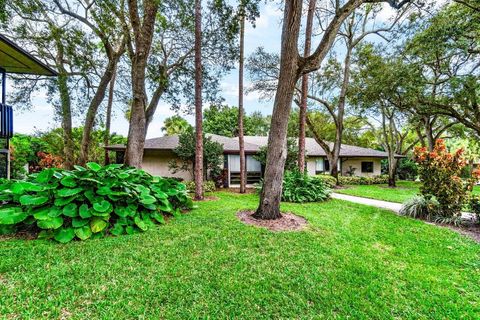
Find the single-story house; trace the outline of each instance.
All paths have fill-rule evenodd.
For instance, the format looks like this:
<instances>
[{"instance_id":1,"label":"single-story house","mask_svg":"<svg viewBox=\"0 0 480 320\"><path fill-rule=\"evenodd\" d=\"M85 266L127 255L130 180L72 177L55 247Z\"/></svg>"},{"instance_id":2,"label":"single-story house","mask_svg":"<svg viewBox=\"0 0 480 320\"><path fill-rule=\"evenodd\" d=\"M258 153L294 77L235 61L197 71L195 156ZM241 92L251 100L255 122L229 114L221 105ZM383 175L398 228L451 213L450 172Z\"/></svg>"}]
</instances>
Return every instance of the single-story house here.
<instances>
[{"instance_id":1,"label":"single-story house","mask_svg":"<svg viewBox=\"0 0 480 320\"><path fill-rule=\"evenodd\" d=\"M185 180L193 180L192 173L188 171L177 172L173 174L169 169L169 162L174 161L180 161L173 151L179 144L179 135L173 135L145 140L144 153L142 168L146 171L154 175L160 176L181 178ZM388 157L387 152L344 144L341 148L338 166L342 175L371 176L381 176L381 160ZM239 185L240 170L239 147L238 138L233 138L212 134L207 134L211 139L223 145L224 151L224 165L228 178L226 186L234 187ZM259 161L253 158L258 153L260 149L268 144L268 136L244 136L245 145L247 178L248 185L260 181L264 169ZM306 168L308 174L313 175L328 173L330 166L324 151L313 138L306 138L306 151L307 155ZM109 145L107 149L116 152L117 163L123 163L126 145Z\"/></svg>"}]
</instances>

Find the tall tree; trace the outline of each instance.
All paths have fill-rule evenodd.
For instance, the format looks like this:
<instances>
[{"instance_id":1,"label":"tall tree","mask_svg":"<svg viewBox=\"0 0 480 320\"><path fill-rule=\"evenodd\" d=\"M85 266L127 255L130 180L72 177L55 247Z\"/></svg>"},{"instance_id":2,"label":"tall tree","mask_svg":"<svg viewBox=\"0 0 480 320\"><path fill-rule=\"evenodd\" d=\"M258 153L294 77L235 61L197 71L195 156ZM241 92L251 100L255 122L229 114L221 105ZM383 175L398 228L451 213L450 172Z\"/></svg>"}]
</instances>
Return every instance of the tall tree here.
<instances>
[{"instance_id":1,"label":"tall tree","mask_svg":"<svg viewBox=\"0 0 480 320\"><path fill-rule=\"evenodd\" d=\"M305 145L306 123L307 119L308 87L308 74L304 74L302 77L301 88L301 97L299 109L299 127L298 150L298 167L301 172L304 172L305 168ZM312 35L313 23L314 13L315 15L316 0L310 0L309 2L306 26L305 30L305 34L304 57L308 56L310 54Z\"/></svg>"},{"instance_id":2,"label":"tall tree","mask_svg":"<svg viewBox=\"0 0 480 320\"><path fill-rule=\"evenodd\" d=\"M322 148L326 154L330 164L330 174L337 179L338 184L339 167L338 165L344 129L344 118L346 113L347 101L347 92L349 88L352 64L352 55L357 46L369 35L379 35L387 39L386 33L391 31L405 15L405 10L398 11L396 16L390 21L386 23L376 23L378 14L383 8L379 5L375 5L369 4L355 10L341 28L339 34L345 45L345 53L343 64L335 61L334 59L330 60L320 73L315 74L312 88L312 92L308 97L314 102L318 104L329 113L336 127L336 133L332 145L318 133L314 124L307 116L307 123L316 141ZM326 92L328 97L324 97Z\"/></svg>"},{"instance_id":3,"label":"tall tree","mask_svg":"<svg viewBox=\"0 0 480 320\"><path fill-rule=\"evenodd\" d=\"M106 112L105 125L105 129L104 146L108 146L110 141L111 123L113 107L114 92L116 76L117 71L115 69L112 78L110 82L108 97ZM105 162L104 160L105 165L111 164L110 163L110 152L105 147Z\"/></svg>"},{"instance_id":4,"label":"tall tree","mask_svg":"<svg viewBox=\"0 0 480 320\"><path fill-rule=\"evenodd\" d=\"M132 95L133 95L127 146L125 158L125 164L140 168L142 163L147 124L146 113L147 104L146 89L145 83L147 62L151 48L155 25L155 21L159 6L158 1L152 0L144 0L140 7L138 1L134 0L128 0L128 9L129 25L122 12L120 15L123 19L124 29L129 37L132 31L132 38L128 42L129 53L131 61L131 75ZM128 26L131 25L131 32Z\"/></svg>"},{"instance_id":5,"label":"tall tree","mask_svg":"<svg viewBox=\"0 0 480 320\"><path fill-rule=\"evenodd\" d=\"M243 3L241 3L240 8L239 18L240 30L239 59L239 85L238 108L238 133L239 145L240 167L240 193L246 193L246 162L244 142L244 108L243 104L244 96L244 89L243 85L244 79L244 48L245 26L245 9Z\"/></svg>"},{"instance_id":6,"label":"tall tree","mask_svg":"<svg viewBox=\"0 0 480 320\"><path fill-rule=\"evenodd\" d=\"M318 45L313 54L307 57L301 57L298 53L298 40L301 22L302 6L302 1L294 0L285 1L280 59L280 69L272 116L271 130L269 135L267 157L264 180L259 206L256 211L255 217L261 219L276 219L281 217L280 208L284 168L286 156L286 139L288 119L297 81L302 75L319 69L321 64L331 47L343 22L356 8L367 2L386 2L398 9L411 1L407 0L398 1L392 0L384 1L350 0L341 5L340 1L336 1L332 17Z\"/></svg>"},{"instance_id":7,"label":"tall tree","mask_svg":"<svg viewBox=\"0 0 480 320\"><path fill-rule=\"evenodd\" d=\"M124 0L116 1L110 1L94 2L85 4L79 0L73 2L69 1L53 0L53 1L60 13L73 18L77 20L97 36L101 43L108 61L100 75L100 79L95 92L89 104L86 114L79 162L82 166L89 160L89 149L91 138L91 131L93 130L98 110L104 99L109 84L115 74L118 62L125 51L125 47L126 37L122 31L120 20L112 13L118 7L123 7Z\"/></svg>"},{"instance_id":8,"label":"tall tree","mask_svg":"<svg viewBox=\"0 0 480 320\"><path fill-rule=\"evenodd\" d=\"M202 200L204 196L203 193L203 126L202 103L203 105L202 96L202 9L201 0L195 0L195 130L196 134L195 163L194 177L195 181L195 200Z\"/></svg>"}]
</instances>

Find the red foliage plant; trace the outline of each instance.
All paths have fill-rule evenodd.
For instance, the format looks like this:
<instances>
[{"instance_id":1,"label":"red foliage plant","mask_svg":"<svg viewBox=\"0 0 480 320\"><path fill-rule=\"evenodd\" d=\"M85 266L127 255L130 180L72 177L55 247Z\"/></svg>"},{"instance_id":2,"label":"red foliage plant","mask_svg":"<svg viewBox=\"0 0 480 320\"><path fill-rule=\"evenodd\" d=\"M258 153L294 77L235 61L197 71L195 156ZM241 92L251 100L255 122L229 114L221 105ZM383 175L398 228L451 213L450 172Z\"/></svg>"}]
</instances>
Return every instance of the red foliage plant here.
<instances>
[{"instance_id":1,"label":"red foliage plant","mask_svg":"<svg viewBox=\"0 0 480 320\"><path fill-rule=\"evenodd\" d=\"M63 162L64 162L62 157L42 152L38 152L37 155L39 157L40 161L39 160L38 165L41 169L52 168L63 168Z\"/></svg>"},{"instance_id":2,"label":"red foliage plant","mask_svg":"<svg viewBox=\"0 0 480 320\"><path fill-rule=\"evenodd\" d=\"M414 158L419 167L419 173L422 184L420 190L423 196L428 199L435 197L440 205L440 214L444 217L455 217L460 214L463 206L467 200L468 194L473 188L474 184L480 179L480 171L476 170L473 172L471 178L464 180L460 177L462 169L468 164L463 156L464 150L460 149L451 154L447 149L444 140L438 139L435 144L433 151L429 151L424 147L417 147L414 151Z\"/></svg>"}]
</instances>

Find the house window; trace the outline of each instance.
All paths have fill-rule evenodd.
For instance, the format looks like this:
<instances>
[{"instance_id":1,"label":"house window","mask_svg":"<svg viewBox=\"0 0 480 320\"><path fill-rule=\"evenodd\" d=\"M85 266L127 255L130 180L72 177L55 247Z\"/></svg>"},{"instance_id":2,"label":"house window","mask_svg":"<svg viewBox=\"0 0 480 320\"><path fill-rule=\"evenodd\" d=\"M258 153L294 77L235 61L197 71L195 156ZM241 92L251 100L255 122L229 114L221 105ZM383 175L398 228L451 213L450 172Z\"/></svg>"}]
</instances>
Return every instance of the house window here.
<instances>
[{"instance_id":1,"label":"house window","mask_svg":"<svg viewBox=\"0 0 480 320\"><path fill-rule=\"evenodd\" d=\"M124 163L125 155L125 151L116 151L116 164L122 164Z\"/></svg>"},{"instance_id":2,"label":"house window","mask_svg":"<svg viewBox=\"0 0 480 320\"><path fill-rule=\"evenodd\" d=\"M362 173L373 173L374 171L374 166L373 162L361 162L361 169Z\"/></svg>"},{"instance_id":3,"label":"house window","mask_svg":"<svg viewBox=\"0 0 480 320\"><path fill-rule=\"evenodd\" d=\"M328 160L326 159L324 159L324 170L325 172L329 172L330 170L330 165Z\"/></svg>"},{"instance_id":4,"label":"house window","mask_svg":"<svg viewBox=\"0 0 480 320\"><path fill-rule=\"evenodd\" d=\"M316 161L315 174L320 174L324 173L325 169L324 171L324 160L323 158L321 159L317 159Z\"/></svg>"}]
</instances>

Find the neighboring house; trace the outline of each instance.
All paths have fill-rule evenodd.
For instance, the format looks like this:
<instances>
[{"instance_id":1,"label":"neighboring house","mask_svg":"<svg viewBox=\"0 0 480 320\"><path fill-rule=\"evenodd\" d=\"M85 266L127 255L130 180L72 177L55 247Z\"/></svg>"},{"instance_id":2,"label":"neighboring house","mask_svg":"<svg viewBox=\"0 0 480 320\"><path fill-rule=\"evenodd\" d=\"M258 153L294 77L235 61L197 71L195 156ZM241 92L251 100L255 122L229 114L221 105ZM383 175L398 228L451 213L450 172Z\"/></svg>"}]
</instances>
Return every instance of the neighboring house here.
<instances>
[{"instance_id":1,"label":"neighboring house","mask_svg":"<svg viewBox=\"0 0 480 320\"><path fill-rule=\"evenodd\" d=\"M179 144L179 135L173 135L146 140L142 168L153 175L181 178L185 180L193 180L192 173L188 171L182 171L172 174L169 169L169 162L174 161L181 162L173 151ZM387 153L372 149L346 145L342 145L338 165L342 175L371 176L381 175L381 160L387 158ZM227 173L228 179L226 186L239 186L240 169L239 148L238 138L233 138L212 134L205 134L213 140L223 145L224 151L224 169ZM253 184L261 179L263 170L262 165L252 157L263 147L267 145L268 137L262 136L245 136L245 144L247 179L247 184ZM313 138L306 138L306 152L308 157L306 167L308 174L313 175L328 173L330 166L325 153ZM106 148L117 153L117 163L123 163L126 146L122 145L111 145Z\"/></svg>"}]
</instances>

